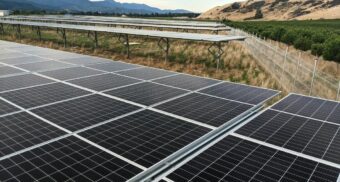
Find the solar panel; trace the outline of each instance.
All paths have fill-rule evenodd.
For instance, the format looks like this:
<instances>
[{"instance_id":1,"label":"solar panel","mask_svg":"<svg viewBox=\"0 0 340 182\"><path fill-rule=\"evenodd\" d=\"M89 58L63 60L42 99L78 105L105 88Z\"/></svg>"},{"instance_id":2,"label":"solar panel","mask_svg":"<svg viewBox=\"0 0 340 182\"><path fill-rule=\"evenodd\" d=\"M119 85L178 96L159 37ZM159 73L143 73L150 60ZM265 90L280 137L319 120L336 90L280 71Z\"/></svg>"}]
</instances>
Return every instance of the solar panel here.
<instances>
[{"instance_id":1,"label":"solar panel","mask_svg":"<svg viewBox=\"0 0 340 182\"><path fill-rule=\"evenodd\" d=\"M0 136L0 157L13 153L18 151L56 138L61 136L66 133L60 130L49 124L48 124L41 120L25 112L20 113L14 114L2 117L0 117L0 131L1 129ZM0 174L0 180L2 175Z\"/></svg>"},{"instance_id":2,"label":"solar panel","mask_svg":"<svg viewBox=\"0 0 340 182\"><path fill-rule=\"evenodd\" d=\"M340 103L334 101L330 101L321 99L298 95L294 94L289 95L289 96L272 107L273 109L303 116L313 118L330 122L340 124Z\"/></svg>"},{"instance_id":3,"label":"solar panel","mask_svg":"<svg viewBox=\"0 0 340 182\"><path fill-rule=\"evenodd\" d=\"M205 89L199 92L201 92L207 94L216 96L224 98L238 101L242 102L256 105L261 103L274 96L277 95L277 91L260 88L237 84L225 82L225 83L221 84Z\"/></svg>"},{"instance_id":4,"label":"solar panel","mask_svg":"<svg viewBox=\"0 0 340 182\"><path fill-rule=\"evenodd\" d=\"M61 61L73 64L82 65L89 65L93 64L104 63L108 62L108 60L100 58L92 57L88 56L84 56L82 57L70 58L66 59L62 59Z\"/></svg>"},{"instance_id":5,"label":"solar panel","mask_svg":"<svg viewBox=\"0 0 340 182\"><path fill-rule=\"evenodd\" d=\"M40 74L60 80L65 80L74 79L82 77L90 76L99 74L103 73L103 72L87 68L83 67L71 67L73 68L69 68L56 70L41 72L40 73Z\"/></svg>"},{"instance_id":6,"label":"solar panel","mask_svg":"<svg viewBox=\"0 0 340 182\"><path fill-rule=\"evenodd\" d=\"M136 68L141 67L141 66L130 64L120 62L116 61L108 63L101 64L91 65L88 66L88 67L100 70L109 72L113 72L123 70Z\"/></svg>"},{"instance_id":7,"label":"solar panel","mask_svg":"<svg viewBox=\"0 0 340 182\"><path fill-rule=\"evenodd\" d=\"M4 59L0 60L0 62L5 63L11 65L15 65L31 63L47 61L51 61L48 59L42 58L34 56L27 56L23 57L13 58Z\"/></svg>"},{"instance_id":8,"label":"solar panel","mask_svg":"<svg viewBox=\"0 0 340 182\"><path fill-rule=\"evenodd\" d=\"M25 64L19 65L16 66L26 70L33 71L40 71L55 70L65 68L72 67L73 65L63 63L54 61L44 61L46 62L32 63Z\"/></svg>"},{"instance_id":9,"label":"solar panel","mask_svg":"<svg viewBox=\"0 0 340 182\"><path fill-rule=\"evenodd\" d=\"M74 97L78 97L83 95L90 94L91 93L62 83L54 83L52 84L51 84L23 89L10 92L8 92L0 94L0 96L26 109L43 105L72 98Z\"/></svg>"},{"instance_id":10,"label":"solar panel","mask_svg":"<svg viewBox=\"0 0 340 182\"><path fill-rule=\"evenodd\" d=\"M0 67L0 77L6 76L10 76L20 73L24 73L24 71L14 68L6 66L2 66L4 67Z\"/></svg>"},{"instance_id":11,"label":"solar panel","mask_svg":"<svg viewBox=\"0 0 340 182\"><path fill-rule=\"evenodd\" d=\"M0 92L16 89L25 88L23 87L28 87L36 85L50 83L54 81L42 77L31 74L26 74L24 75L17 76L2 78L0 78Z\"/></svg>"},{"instance_id":12,"label":"solar panel","mask_svg":"<svg viewBox=\"0 0 340 182\"><path fill-rule=\"evenodd\" d=\"M44 107L32 110L36 114L58 125L71 131L75 131L97 124L131 112L135 111L139 109L139 107L132 105L106 97L98 95L93 95L84 97Z\"/></svg>"},{"instance_id":13,"label":"solar panel","mask_svg":"<svg viewBox=\"0 0 340 182\"><path fill-rule=\"evenodd\" d=\"M176 74L173 72L171 72L163 70L150 68L141 68L139 69L124 71L119 72L119 74L128 76L132 77L146 80L150 80L153 79L167 76Z\"/></svg>"},{"instance_id":14,"label":"solar panel","mask_svg":"<svg viewBox=\"0 0 340 182\"><path fill-rule=\"evenodd\" d=\"M134 85L118 89L106 92L107 94L128 100L134 102L145 105L149 106L169 99L183 94L188 92L186 92L186 91L170 87L155 84L155 83L144 82L139 84Z\"/></svg>"},{"instance_id":15,"label":"solar panel","mask_svg":"<svg viewBox=\"0 0 340 182\"><path fill-rule=\"evenodd\" d=\"M335 139L340 137L340 125L324 121L306 117L276 110L268 109L237 130L236 133L245 136L291 150L328 161L335 163L340 163L340 141ZM288 108L295 108L297 113L301 113L306 108L310 108L311 117L312 116L320 111L329 113L325 115L329 115L334 111L326 111L323 106L330 110L328 103L335 105L334 102L325 100L300 96L293 94L272 107L273 108L286 110ZM288 104L290 106L284 106Z\"/></svg>"},{"instance_id":16,"label":"solar panel","mask_svg":"<svg viewBox=\"0 0 340 182\"><path fill-rule=\"evenodd\" d=\"M196 77L188 75L180 74L181 75L177 75L170 77L158 79L153 81L159 83L176 87L180 88L194 91L217 83L220 82L220 81L209 79L198 77Z\"/></svg>"},{"instance_id":17,"label":"solar panel","mask_svg":"<svg viewBox=\"0 0 340 182\"><path fill-rule=\"evenodd\" d=\"M152 111L145 110L137 113L89 130L81 133L80 135L118 154L146 167L150 167L158 162L206 134L210 131L210 129L187 122Z\"/></svg>"},{"instance_id":18,"label":"solar panel","mask_svg":"<svg viewBox=\"0 0 340 182\"><path fill-rule=\"evenodd\" d=\"M244 104L236 102L209 96L196 93L188 95L166 103L165 103L155 107L161 110L194 120L211 125L217 127L226 123L232 119L238 116L253 107L252 105Z\"/></svg>"},{"instance_id":19,"label":"solar panel","mask_svg":"<svg viewBox=\"0 0 340 182\"><path fill-rule=\"evenodd\" d=\"M126 162L103 151L75 137L71 136L45 145L1 161L0 162L0 180L3 181L66 181L68 180L73 181L124 181L141 172L142 170Z\"/></svg>"},{"instance_id":20,"label":"solar panel","mask_svg":"<svg viewBox=\"0 0 340 182\"><path fill-rule=\"evenodd\" d=\"M287 153L280 151L232 136L228 136L223 139L176 170L167 176L170 179L174 181L332 181L336 182L340 172L340 169L336 168Z\"/></svg>"},{"instance_id":21,"label":"solar panel","mask_svg":"<svg viewBox=\"0 0 340 182\"><path fill-rule=\"evenodd\" d=\"M13 58L24 57L28 55L23 53L17 52L9 52L1 54L0 61L6 59Z\"/></svg>"},{"instance_id":22,"label":"solar panel","mask_svg":"<svg viewBox=\"0 0 340 182\"><path fill-rule=\"evenodd\" d=\"M6 114L13 113L11 112L15 112L21 110L12 105L0 99L0 116Z\"/></svg>"},{"instance_id":23,"label":"solar panel","mask_svg":"<svg viewBox=\"0 0 340 182\"><path fill-rule=\"evenodd\" d=\"M122 76L111 74L105 74L103 75L95 76L78 79L69 81L70 83L94 90L98 91L102 91L114 88L128 85L139 82L139 80Z\"/></svg>"}]
</instances>

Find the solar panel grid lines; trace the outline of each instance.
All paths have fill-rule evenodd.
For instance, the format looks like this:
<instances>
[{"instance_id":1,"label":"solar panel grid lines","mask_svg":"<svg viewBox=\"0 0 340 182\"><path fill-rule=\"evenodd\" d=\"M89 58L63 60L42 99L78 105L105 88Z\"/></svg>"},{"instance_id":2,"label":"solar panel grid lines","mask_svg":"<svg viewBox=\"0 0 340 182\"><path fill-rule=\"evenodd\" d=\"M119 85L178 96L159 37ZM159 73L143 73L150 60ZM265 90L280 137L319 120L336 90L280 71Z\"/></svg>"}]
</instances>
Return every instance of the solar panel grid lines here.
<instances>
[{"instance_id":1,"label":"solar panel grid lines","mask_svg":"<svg viewBox=\"0 0 340 182\"><path fill-rule=\"evenodd\" d=\"M87 67L74 67L70 68L56 70L41 72L38 73L56 79L63 81L67 81L75 79L83 78L87 77L101 75L106 73L101 71L85 68Z\"/></svg>"},{"instance_id":2,"label":"solar panel grid lines","mask_svg":"<svg viewBox=\"0 0 340 182\"><path fill-rule=\"evenodd\" d=\"M22 110L10 104L3 100L2 99L0 95L0 117L8 114L13 113L20 111Z\"/></svg>"},{"instance_id":3,"label":"solar panel grid lines","mask_svg":"<svg viewBox=\"0 0 340 182\"><path fill-rule=\"evenodd\" d=\"M34 74L24 74L26 75L21 75L3 78L0 78L0 93L6 92L7 91L11 91L19 89L33 87L33 86L42 85L54 82L53 80L38 76Z\"/></svg>"},{"instance_id":4,"label":"solar panel grid lines","mask_svg":"<svg viewBox=\"0 0 340 182\"><path fill-rule=\"evenodd\" d=\"M0 94L2 97L22 107L27 109L59 101L61 101L72 98L90 94L91 93L62 83L54 83L52 84L45 85L43 86L39 86L31 88L14 91Z\"/></svg>"},{"instance_id":5,"label":"solar panel grid lines","mask_svg":"<svg viewBox=\"0 0 340 182\"><path fill-rule=\"evenodd\" d=\"M68 64L55 61L44 61L46 62L30 63L25 64L17 65L18 68L20 68L33 72L38 72L44 71L55 70L59 69L72 67L76 65L74 65Z\"/></svg>"},{"instance_id":6,"label":"solar panel grid lines","mask_svg":"<svg viewBox=\"0 0 340 182\"><path fill-rule=\"evenodd\" d=\"M60 61L73 64L80 65L90 65L103 63L107 63L109 61L107 60L102 58L98 58L89 56L85 56L83 57L70 58L64 59L60 59Z\"/></svg>"},{"instance_id":7,"label":"solar panel grid lines","mask_svg":"<svg viewBox=\"0 0 340 182\"><path fill-rule=\"evenodd\" d=\"M1 67L0 68L0 78L8 77L13 76L24 74L27 73L23 71L18 69L7 66L3 66Z\"/></svg>"},{"instance_id":8,"label":"solar panel grid lines","mask_svg":"<svg viewBox=\"0 0 340 182\"><path fill-rule=\"evenodd\" d=\"M123 75L139 79L148 80L150 80L158 78L162 78L166 76L169 76L177 73L169 71L159 69L143 67L143 68L138 69L134 70L124 71L115 72L115 74Z\"/></svg>"},{"instance_id":9,"label":"solar panel grid lines","mask_svg":"<svg viewBox=\"0 0 340 182\"><path fill-rule=\"evenodd\" d=\"M24 57L14 58L4 59L0 60L0 62L11 65L15 65L31 63L38 62L49 61L49 59L46 59L35 56L26 56Z\"/></svg>"},{"instance_id":10,"label":"solar panel grid lines","mask_svg":"<svg viewBox=\"0 0 340 182\"><path fill-rule=\"evenodd\" d=\"M142 111L100 126L78 134L118 154L147 167L152 166L173 153L209 132L211 130L197 125L182 121L176 118L175 118L148 110Z\"/></svg>"},{"instance_id":11,"label":"solar panel grid lines","mask_svg":"<svg viewBox=\"0 0 340 182\"><path fill-rule=\"evenodd\" d=\"M308 181L308 179L319 181L336 181L340 170L339 168L335 168L316 162L266 146L257 143L233 136L228 136L214 144L204 151L181 164L182 166L167 172L166 176L174 181L243 181L279 181L280 179L284 181L289 180ZM325 169L330 171L324 175L320 175L320 171L325 171Z\"/></svg>"},{"instance_id":12,"label":"solar panel grid lines","mask_svg":"<svg viewBox=\"0 0 340 182\"><path fill-rule=\"evenodd\" d=\"M141 169L122 160L113 156L106 152L74 136L70 136L46 145L7 159L1 163L8 170L2 170L1 180L6 180L34 180L42 181L46 180L48 181L53 180L62 181L66 180L85 181L108 180L121 181L125 181L131 177L141 172ZM17 165L12 164L19 160L23 162Z\"/></svg>"},{"instance_id":13,"label":"solar panel grid lines","mask_svg":"<svg viewBox=\"0 0 340 182\"><path fill-rule=\"evenodd\" d=\"M112 62L112 61L108 63L104 63L92 65L88 65L87 67L92 68L98 70L109 72L116 72L123 71L127 71L131 69L138 69L144 67L142 66L131 64L127 64L122 62L116 61Z\"/></svg>"},{"instance_id":14,"label":"solar panel grid lines","mask_svg":"<svg viewBox=\"0 0 340 182\"><path fill-rule=\"evenodd\" d=\"M143 82L141 83L119 89L112 90L104 93L107 94L128 100L148 106L155 104L160 102L183 94L187 92L185 91L165 86L159 85L149 82Z\"/></svg>"}]
</instances>

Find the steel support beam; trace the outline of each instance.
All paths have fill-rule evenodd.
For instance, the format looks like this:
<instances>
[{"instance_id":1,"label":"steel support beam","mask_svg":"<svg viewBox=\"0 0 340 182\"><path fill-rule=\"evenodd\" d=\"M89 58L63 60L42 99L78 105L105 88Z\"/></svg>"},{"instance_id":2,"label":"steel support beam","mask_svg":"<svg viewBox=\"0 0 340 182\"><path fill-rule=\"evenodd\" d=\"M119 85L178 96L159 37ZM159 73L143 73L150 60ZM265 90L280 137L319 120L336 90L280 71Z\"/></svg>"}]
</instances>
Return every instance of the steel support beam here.
<instances>
[{"instance_id":1,"label":"steel support beam","mask_svg":"<svg viewBox=\"0 0 340 182\"><path fill-rule=\"evenodd\" d=\"M64 28L58 29L60 28L57 28L57 32L60 36L61 34L61 36L63 40L64 46L66 49L67 44L67 40L66 31Z\"/></svg>"},{"instance_id":2,"label":"steel support beam","mask_svg":"<svg viewBox=\"0 0 340 182\"><path fill-rule=\"evenodd\" d=\"M16 28L16 33L18 36L20 41L21 39L21 26L19 24L15 26L16 25L14 25Z\"/></svg>"},{"instance_id":3,"label":"steel support beam","mask_svg":"<svg viewBox=\"0 0 340 182\"><path fill-rule=\"evenodd\" d=\"M158 42L158 44L159 48L165 52L165 62L167 62L169 57L170 43L170 42L169 38L160 38Z\"/></svg>"},{"instance_id":4,"label":"steel support beam","mask_svg":"<svg viewBox=\"0 0 340 182\"><path fill-rule=\"evenodd\" d=\"M0 31L3 36L5 33L4 27L2 23L0 25Z\"/></svg>"},{"instance_id":5,"label":"steel support beam","mask_svg":"<svg viewBox=\"0 0 340 182\"><path fill-rule=\"evenodd\" d=\"M214 61L216 61L217 66L217 70L219 70L219 68L224 66L224 63L222 59L222 55L225 53L222 48L222 43L220 42L214 42L208 49L209 53L213 55ZM217 51L213 50L216 49L217 49Z\"/></svg>"},{"instance_id":6,"label":"steel support beam","mask_svg":"<svg viewBox=\"0 0 340 182\"><path fill-rule=\"evenodd\" d=\"M97 31L91 32L89 30L88 35L88 37L91 38L91 35L94 42L94 48L97 48L98 46L98 35Z\"/></svg>"},{"instance_id":7,"label":"steel support beam","mask_svg":"<svg viewBox=\"0 0 340 182\"><path fill-rule=\"evenodd\" d=\"M43 40L42 39L41 34L41 30L39 26L37 28L37 36L39 37L39 41Z\"/></svg>"}]
</instances>

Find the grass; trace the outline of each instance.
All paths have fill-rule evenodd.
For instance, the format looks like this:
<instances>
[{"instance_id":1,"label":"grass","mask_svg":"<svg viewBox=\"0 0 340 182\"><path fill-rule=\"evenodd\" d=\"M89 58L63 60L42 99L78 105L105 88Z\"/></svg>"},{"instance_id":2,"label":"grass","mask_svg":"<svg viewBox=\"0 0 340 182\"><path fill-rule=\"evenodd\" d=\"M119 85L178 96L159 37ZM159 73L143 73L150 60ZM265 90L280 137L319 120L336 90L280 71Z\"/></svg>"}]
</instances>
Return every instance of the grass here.
<instances>
[{"instance_id":1,"label":"grass","mask_svg":"<svg viewBox=\"0 0 340 182\"><path fill-rule=\"evenodd\" d=\"M277 81L273 78L259 66L251 55L247 51L241 43L229 43L224 46L225 54L223 55L224 67L217 71L216 64L207 49L210 45L202 42L182 41L172 40L171 45L169 61L165 63L163 52L158 48L156 39L147 39L136 37L130 37L130 42L138 42L142 44L131 47L131 55L130 60L126 58L124 46L118 41L117 37L110 34L99 33L99 48L93 49L93 41L88 37L86 32L72 31L67 31L68 43L65 49L60 37L55 30L47 29L42 30L42 41L39 41L34 31L27 27L22 27L22 39L18 40L9 27L5 27L6 31L5 35L0 36L1 39L16 42L72 52L102 57L114 60L121 60L127 62L132 63L186 73L194 75L241 83L274 89L282 89Z\"/></svg>"}]
</instances>

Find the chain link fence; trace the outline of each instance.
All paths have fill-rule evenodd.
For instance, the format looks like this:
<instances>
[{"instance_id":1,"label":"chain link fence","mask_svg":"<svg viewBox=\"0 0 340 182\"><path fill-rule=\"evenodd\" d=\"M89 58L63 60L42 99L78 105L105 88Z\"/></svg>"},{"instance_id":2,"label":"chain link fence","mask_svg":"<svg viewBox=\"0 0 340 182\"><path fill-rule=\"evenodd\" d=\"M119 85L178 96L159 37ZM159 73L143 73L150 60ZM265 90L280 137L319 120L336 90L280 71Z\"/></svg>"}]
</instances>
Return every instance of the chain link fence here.
<instances>
[{"instance_id":1,"label":"chain link fence","mask_svg":"<svg viewBox=\"0 0 340 182\"><path fill-rule=\"evenodd\" d=\"M288 47L282 48L277 42L264 40L254 35L250 34L238 29L232 29L231 34L244 36L248 37L245 42L245 45L252 55L258 60L259 64L267 70L279 83L285 91L329 99L334 100L340 100L340 81L337 77L338 73L338 64L316 58L306 58L302 56L303 52L294 51L290 51ZM337 67L335 73L329 73L325 71L325 67L333 67Z\"/></svg>"}]
</instances>

